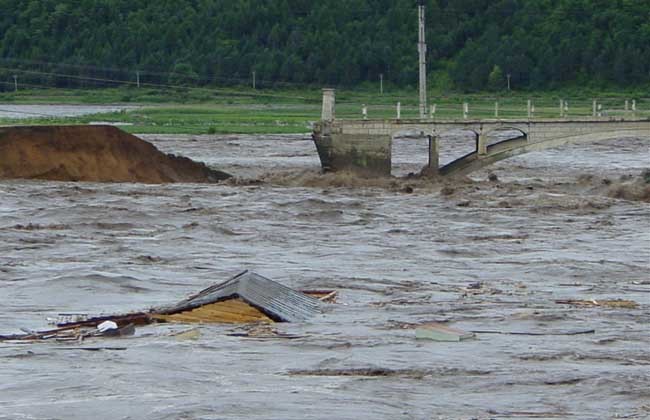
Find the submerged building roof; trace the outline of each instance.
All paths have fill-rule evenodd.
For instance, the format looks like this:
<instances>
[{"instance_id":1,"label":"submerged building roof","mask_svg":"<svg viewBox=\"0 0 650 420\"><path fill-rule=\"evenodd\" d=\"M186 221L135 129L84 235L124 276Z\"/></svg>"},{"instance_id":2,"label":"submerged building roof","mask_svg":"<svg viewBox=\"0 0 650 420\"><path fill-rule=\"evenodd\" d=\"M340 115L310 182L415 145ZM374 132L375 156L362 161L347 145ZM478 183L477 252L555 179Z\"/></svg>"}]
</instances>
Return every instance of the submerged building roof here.
<instances>
[{"instance_id":1,"label":"submerged building roof","mask_svg":"<svg viewBox=\"0 0 650 420\"><path fill-rule=\"evenodd\" d=\"M189 298L184 300L173 306L154 311L155 314L164 315L176 314L191 311L204 306L234 299L239 299L254 307L274 321L289 322L302 322L319 313L321 309L321 301L306 294L299 292L252 272L245 271L223 283L210 287Z\"/></svg>"}]
</instances>

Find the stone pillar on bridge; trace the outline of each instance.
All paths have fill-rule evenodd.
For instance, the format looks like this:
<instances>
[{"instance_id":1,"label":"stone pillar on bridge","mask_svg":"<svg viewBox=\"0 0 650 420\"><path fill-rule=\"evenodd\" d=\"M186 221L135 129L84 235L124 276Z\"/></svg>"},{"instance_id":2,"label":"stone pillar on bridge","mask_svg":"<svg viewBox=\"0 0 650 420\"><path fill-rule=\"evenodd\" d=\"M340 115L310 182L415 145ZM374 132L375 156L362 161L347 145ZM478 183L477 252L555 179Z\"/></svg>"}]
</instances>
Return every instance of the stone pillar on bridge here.
<instances>
[{"instance_id":1,"label":"stone pillar on bridge","mask_svg":"<svg viewBox=\"0 0 650 420\"><path fill-rule=\"evenodd\" d=\"M322 112L321 121L333 121L335 118L335 89L327 88L322 90L323 94Z\"/></svg>"}]
</instances>

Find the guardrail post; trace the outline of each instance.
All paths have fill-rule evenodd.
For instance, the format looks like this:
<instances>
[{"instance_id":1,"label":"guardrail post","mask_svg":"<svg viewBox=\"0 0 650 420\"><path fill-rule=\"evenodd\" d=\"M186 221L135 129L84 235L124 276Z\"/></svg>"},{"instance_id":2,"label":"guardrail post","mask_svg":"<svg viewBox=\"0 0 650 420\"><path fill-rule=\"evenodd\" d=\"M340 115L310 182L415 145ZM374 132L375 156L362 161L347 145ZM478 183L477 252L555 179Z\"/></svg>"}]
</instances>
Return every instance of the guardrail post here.
<instances>
[{"instance_id":1,"label":"guardrail post","mask_svg":"<svg viewBox=\"0 0 650 420\"><path fill-rule=\"evenodd\" d=\"M560 117L563 118L564 116L564 101L562 98L560 101Z\"/></svg>"},{"instance_id":2,"label":"guardrail post","mask_svg":"<svg viewBox=\"0 0 650 420\"><path fill-rule=\"evenodd\" d=\"M529 120L532 116L532 101L529 99L527 102L527 114Z\"/></svg>"},{"instance_id":3,"label":"guardrail post","mask_svg":"<svg viewBox=\"0 0 650 420\"><path fill-rule=\"evenodd\" d=\"M397 120L400 120L401 118L401 102L398 102L397 105Z\"/></svg>"},{"instance_id":4,"label":"guardrail post","mask_svg":"<svg viewBox=\"0 0 650 420\"><path fill-rule=\"evenodd\" d=\"M464 119L468 119L469 109L469 104L467 103L463 103L463 117Z\"/></svg>"},{"instance_id":5,"label":"guardrail post","mask_svg":"<svg viewBox=\"0 0 650 420\"><path fill-rule=\"evenodd\" d=\"M436 112L437 108L437 104L432 104L430 110L430 115L431 119L434 119L435 117Z\"/></svg>"},{"instance_id":6,"label":"guardrail post","mask_svg":"<svg viewBox=\"0 0 650 420\"><path fill-rule=\"evenodd\" d=\"M367 107L364 103L362 106L362 115L364 120L367 120L368 118L368 112Z\"/></svg>"},{"instance_id":7,"label":"guardrail post","mask_svg":"<svg viewBox=\"0 0 650 420\"><path fill-rule=\"evenodd\" d=\"M594 99L592 102L592 117L597 117L597 101Z\"/></svg>"},{"instance_id":8,"label":"guardrail post","mask_svg":"<svg viewBox=\"0 0 650 420\"><path fill-rule=\"evenodd\" d=\"M495 118L499 119L499 101L495 102L494 110Z\"/></svg>"}]
</instances>

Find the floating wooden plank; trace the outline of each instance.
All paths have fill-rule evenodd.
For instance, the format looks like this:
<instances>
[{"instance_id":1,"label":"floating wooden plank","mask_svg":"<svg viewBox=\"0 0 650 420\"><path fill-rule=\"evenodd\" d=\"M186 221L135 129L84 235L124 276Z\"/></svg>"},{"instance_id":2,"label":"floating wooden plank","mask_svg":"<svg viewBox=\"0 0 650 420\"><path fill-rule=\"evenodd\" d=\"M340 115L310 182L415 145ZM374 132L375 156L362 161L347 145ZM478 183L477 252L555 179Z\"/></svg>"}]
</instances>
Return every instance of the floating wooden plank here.
<instances>
[{"instance_id":1,"label":"floating wooden plank","mask_svg":"<svg viewBox=\"0 0 650 420\"><path fill-rule=\"evenodd\" d=\"M416 339L426 339L435 341L452 342L457 342L475 337L475 334L446 326L442 324L432 322L432 323L423 324L416 329Z\"/></svg>"},{"instance_id":2,"label":"floating wooden plank","mask_svg":"<svg viewBox=\"0 0 650 420\"><path fill-rule=\"evenodd\" d=\"M639 307L639 305L636 301L619 299L613 300L577 300L569 299L567 300L556 300L555 302L558 304L564 304L581 307L601 307L616 308L635 309Z\"/></svg>"}]
</instances>

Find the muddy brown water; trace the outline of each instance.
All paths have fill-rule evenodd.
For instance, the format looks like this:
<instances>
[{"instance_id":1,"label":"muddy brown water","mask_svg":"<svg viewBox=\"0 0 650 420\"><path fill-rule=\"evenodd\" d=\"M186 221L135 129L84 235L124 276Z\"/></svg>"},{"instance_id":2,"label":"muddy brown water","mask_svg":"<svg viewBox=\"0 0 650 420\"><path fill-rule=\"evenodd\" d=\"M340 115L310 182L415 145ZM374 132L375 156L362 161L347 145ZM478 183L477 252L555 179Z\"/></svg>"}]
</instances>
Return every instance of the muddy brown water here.
<instances>
[{"instance_id":1,"label":"muddy brown water","mask_svg":"<svg viewBox=\"0 0 650 420\"><path fill-rule=\"evenodd\" d=\"M443 185L414 180L358 181L344 175L320 175L316 151L308 136L145 136L164 151L185 155L239 176L243 180L220 185L143 185L2 181L0 189L0 333L47 327L46 319L61 313L105 313L131 311L173 302L247 268L296 288L337 289L340 301L308 324L278 324L279 331L300 336L297 340L230 337L241 326L199 326L200 338L181 342L169 334L191 328L183 325L143 327L131 338L98 340L81 343L0 343L0 419L325 419L650 418L650 204L610 198L608 189L627 175L637 176L650 162L648 141L629 139L535 153L500 163L489 170L500 179L490 183L487 171ZM593 328L596 333L576 336L479 334L475 340L453 343L416 341L410 325L430 321L450 321L454 327L480 331L560 333ZM395 145L397 175L418 170L412 156L424 150L423 142L400 140ZM618 299L632 299L641 305L635 309L582 308L554 303L559 299ZM443 161L463 154L470 140L457 135L443 143ZM113 348L96 351L80 350L88 347ZM467 287L480 281L480 289Z\"/></svg>"}]
</instances>

